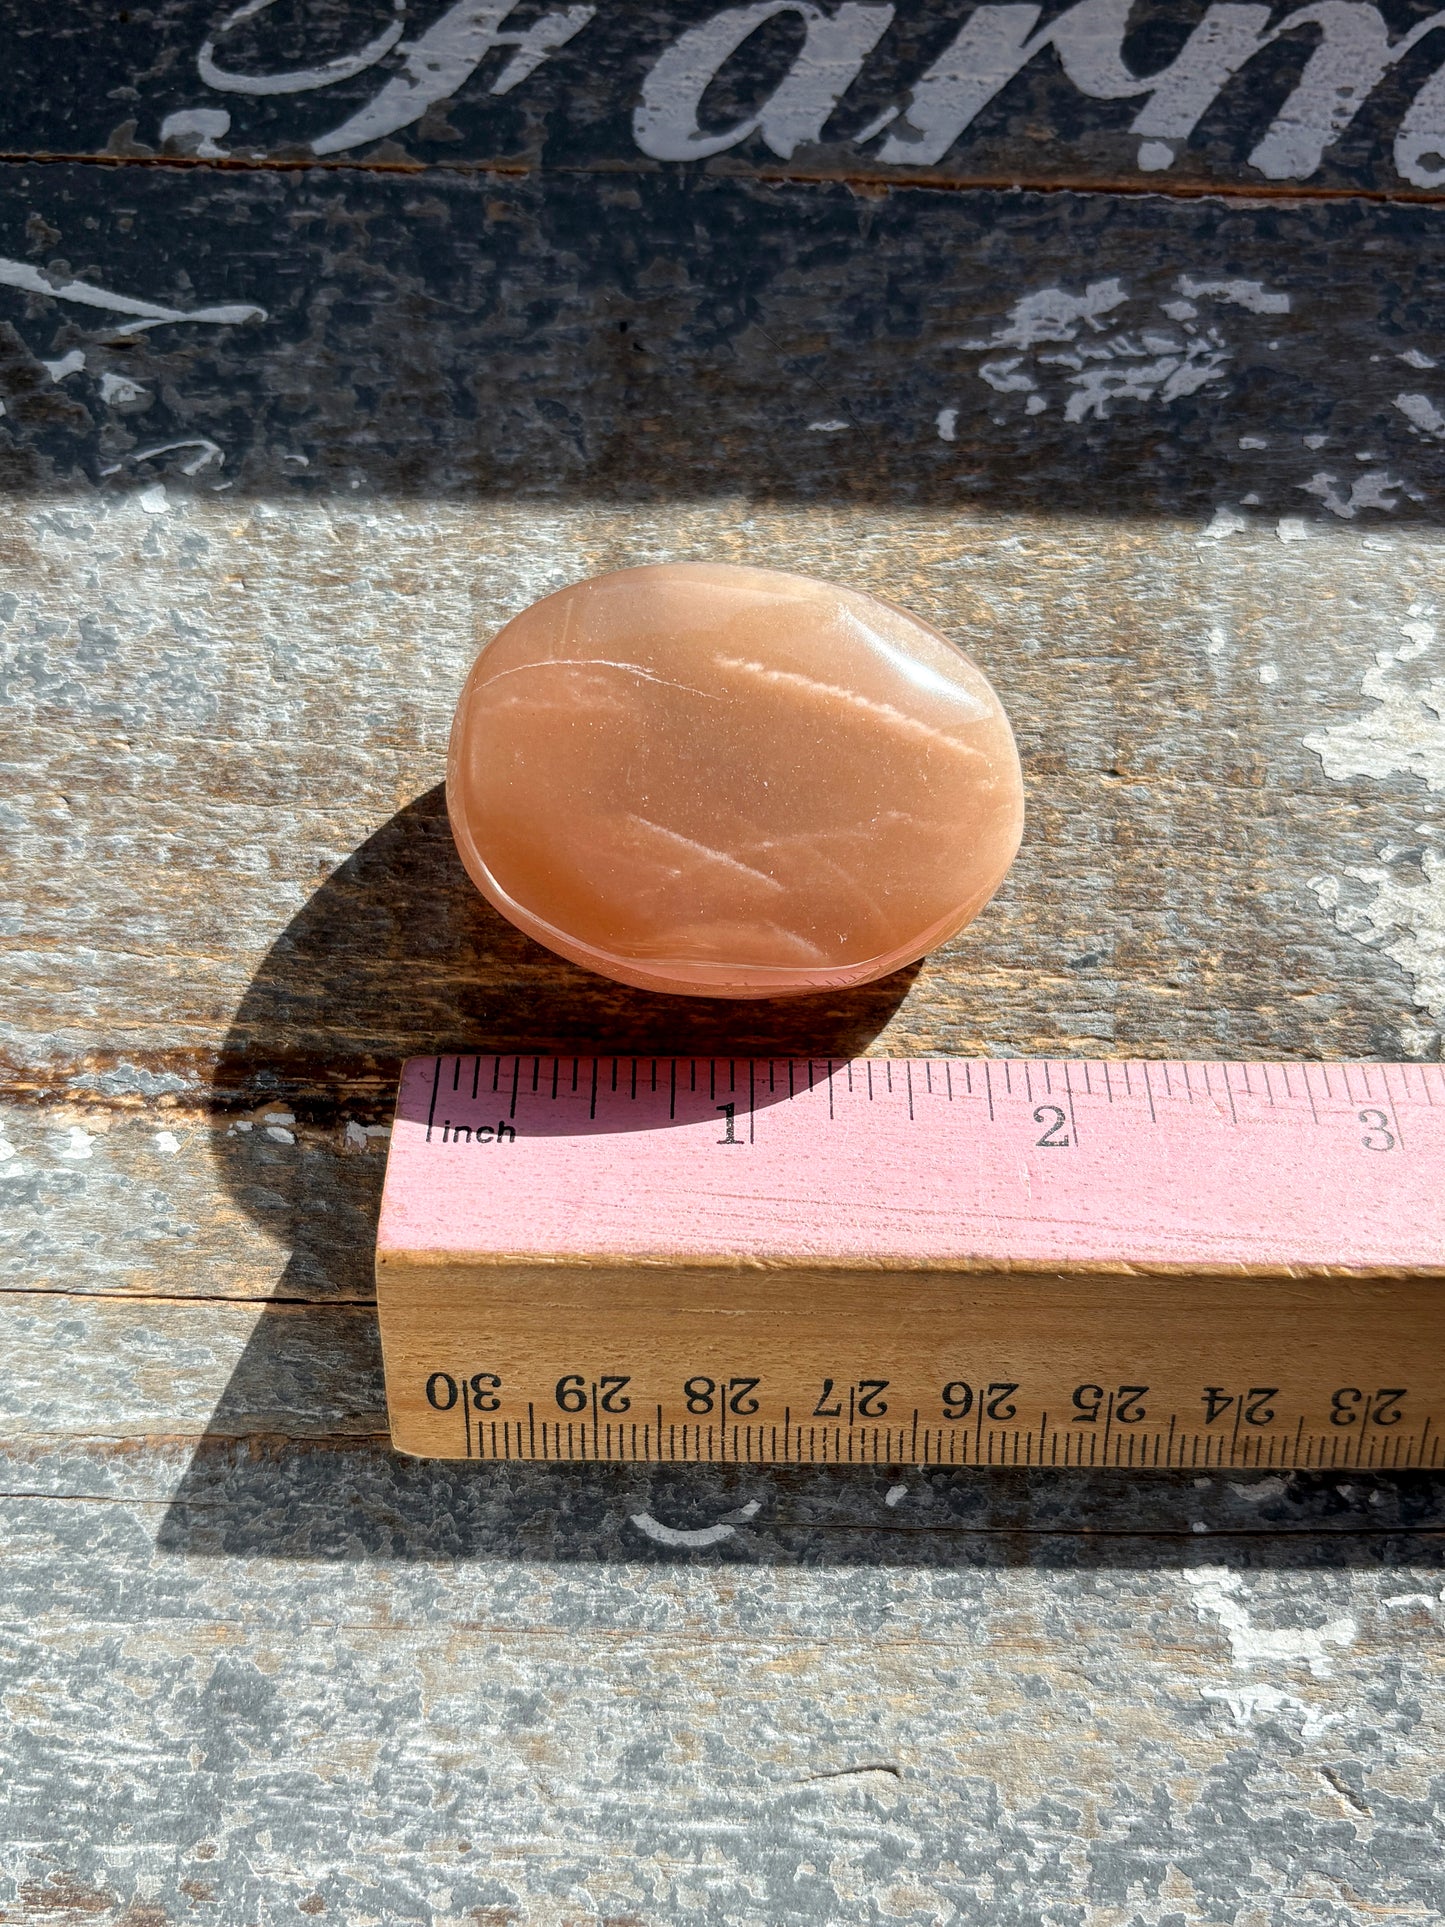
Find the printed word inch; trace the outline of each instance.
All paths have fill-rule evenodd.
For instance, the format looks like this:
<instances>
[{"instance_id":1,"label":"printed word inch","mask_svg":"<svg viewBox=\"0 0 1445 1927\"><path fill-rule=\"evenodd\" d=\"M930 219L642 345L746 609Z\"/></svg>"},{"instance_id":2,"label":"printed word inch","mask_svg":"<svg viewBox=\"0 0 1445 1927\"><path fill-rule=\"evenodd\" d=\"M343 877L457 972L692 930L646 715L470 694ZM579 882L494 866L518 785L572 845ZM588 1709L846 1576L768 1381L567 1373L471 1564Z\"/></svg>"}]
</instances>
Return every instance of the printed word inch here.
<instances>
[{"instance_id":1,"label":"printed word inch","mask_svg":"<svg viewBox=\"0 0 1445 1927\"><path fill-rule=\"evenodd\" d=\"M378 1295L393 1437L403 1451L449 1457L1135 1467L1437 1466L1445 1419L1445 1249L1437 1207L1445 1176L1445 1073L1437 1066L918 1060L769 1060L473 1055L414 1060L400 1091L378 1239Z\"/></svg>"}]
</instances>

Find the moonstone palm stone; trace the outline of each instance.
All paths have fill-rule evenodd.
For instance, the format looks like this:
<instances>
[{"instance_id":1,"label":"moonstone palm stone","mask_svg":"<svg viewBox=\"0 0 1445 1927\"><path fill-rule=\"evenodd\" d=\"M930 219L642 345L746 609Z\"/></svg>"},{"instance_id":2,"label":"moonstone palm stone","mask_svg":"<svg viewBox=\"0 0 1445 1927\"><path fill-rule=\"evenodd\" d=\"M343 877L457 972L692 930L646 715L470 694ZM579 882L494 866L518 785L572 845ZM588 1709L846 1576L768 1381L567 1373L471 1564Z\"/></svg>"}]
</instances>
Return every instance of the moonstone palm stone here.
<instances>
[{"instance_id":1,"label":"moonstone palm stone","mask_svg":"<svg viewBox=\"0 0 1445 1927\"><path fill-rule=\"evenodd\" d=\"M487 900L523 931L572 961L626 984L666 992L749 999L860 985L915 960L969 923L998 887L1019 845L1023 810L1020 766L1008 721L991 685L967 656L930 626L863 593L789 573L712 562L628 568L576 584L540 600L510 621L476 658L457 708L450 744L447 803L461 860Z\"/></svg>"}]
</instances>

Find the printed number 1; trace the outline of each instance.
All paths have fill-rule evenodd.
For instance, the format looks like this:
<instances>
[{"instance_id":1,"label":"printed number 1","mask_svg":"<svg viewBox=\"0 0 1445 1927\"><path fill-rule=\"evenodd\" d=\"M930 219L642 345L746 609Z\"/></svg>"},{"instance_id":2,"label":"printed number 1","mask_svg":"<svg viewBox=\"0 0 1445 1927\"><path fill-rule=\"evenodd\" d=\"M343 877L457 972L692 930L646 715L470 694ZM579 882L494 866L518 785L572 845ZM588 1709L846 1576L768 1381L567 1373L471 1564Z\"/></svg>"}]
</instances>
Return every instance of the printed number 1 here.
<instances>
[{"instance_id":1,"label":"printed number 1","mask_svg":"<svg viewBox=\"0 0 1445 1927\"><path fill-rule=\"evenodd\" d=\"M736 1132L736 1105L730 1102L714 1107L725 1117L725 1135L715 1142L724 1145L735 1145L741 1142Z\"/></svg>"}]
</instances>

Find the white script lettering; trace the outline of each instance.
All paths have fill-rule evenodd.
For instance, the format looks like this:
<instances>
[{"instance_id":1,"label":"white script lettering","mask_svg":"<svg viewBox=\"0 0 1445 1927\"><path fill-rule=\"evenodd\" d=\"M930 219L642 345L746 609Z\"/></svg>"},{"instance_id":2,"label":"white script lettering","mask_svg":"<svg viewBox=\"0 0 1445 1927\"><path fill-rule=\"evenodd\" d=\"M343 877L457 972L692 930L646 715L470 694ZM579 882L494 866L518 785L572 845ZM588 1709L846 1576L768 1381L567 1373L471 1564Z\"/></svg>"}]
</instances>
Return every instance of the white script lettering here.
<instances>
[{"instance_id":1,"label":"white script lettering","mask_svg":"<svg viewBox=\"0 0 1445 1927\"><path fill-rule=\"evenodd\" d=\"M521 33L499 31L518 0L459 0L414 42L402 44L403 70L391 78L374 99L338 127L311 141L312 152L323 156L380 140L420 119L431 105L454 97L489 51L506 45L514 50L489 91L495 95L506 94L527 78L553 52L580 31L596 14L593 5L575 5L544 15Z\"/></svg>"},{"instance_id":2,"label":"white script lettering","mask_svg":"<svg viewBox=\"0 0 1445 1927\"><path fill-rule=\"evenodd\" d=\"M817 141L829 116L894 17L894 6L844 3L830 16L808 0L759 0L757 4L727 10L683 34L649 71L633 121L634 139L645 154L660 160L692 160L723 152L759 131L772 152L787 160L802 143ZM752 116L719 134L704 134L697 119L705 90L733 53L767 21L785 13L803 20L807 38L784 79Z\"/></svg>"}]
</instances>

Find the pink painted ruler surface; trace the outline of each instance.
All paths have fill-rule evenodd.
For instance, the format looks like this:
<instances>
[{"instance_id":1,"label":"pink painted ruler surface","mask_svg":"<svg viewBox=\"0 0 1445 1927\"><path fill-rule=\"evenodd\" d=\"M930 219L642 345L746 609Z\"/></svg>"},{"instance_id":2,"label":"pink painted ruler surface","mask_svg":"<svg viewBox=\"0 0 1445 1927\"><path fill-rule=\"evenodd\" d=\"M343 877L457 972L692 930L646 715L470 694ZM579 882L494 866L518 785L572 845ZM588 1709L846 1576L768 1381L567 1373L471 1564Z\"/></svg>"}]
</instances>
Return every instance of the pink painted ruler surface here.
<instances>
[{"instance_id":1,"label":"pink painted ruler surface","mask_svg":"<svg viewBox=\"0 0 1445 1927\"><path fill-rule=\"evenodd\" d=\"M1106 1267L1445 1272L1445 1072L1439 1066L962 1060L794 1060L449 1055L409 1061L402 1081L379 1230L379 1251L471 1256L1040 1268Z\"/></svg>"}]
</instances>

